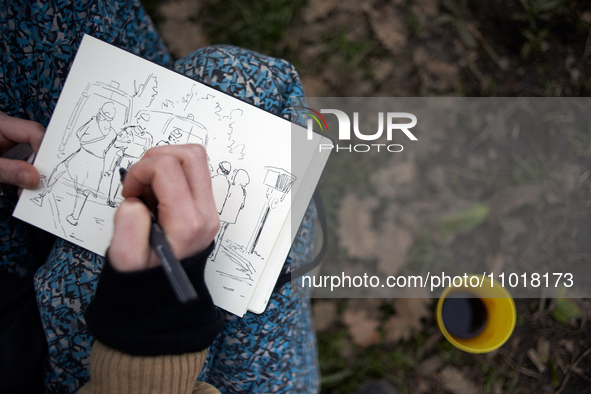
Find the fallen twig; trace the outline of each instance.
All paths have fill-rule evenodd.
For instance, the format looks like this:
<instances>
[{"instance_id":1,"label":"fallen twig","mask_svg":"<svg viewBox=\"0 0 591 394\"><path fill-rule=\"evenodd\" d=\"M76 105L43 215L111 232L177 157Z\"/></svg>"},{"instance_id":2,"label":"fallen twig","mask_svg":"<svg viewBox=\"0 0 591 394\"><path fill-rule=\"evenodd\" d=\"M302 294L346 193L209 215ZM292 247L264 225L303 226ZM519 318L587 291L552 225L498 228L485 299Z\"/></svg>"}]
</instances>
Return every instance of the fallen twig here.
<instances>
[{"instance_id":1,"label":"fallen twig","mask_svg":"<svg viewBox=\"0 0 591 394\"><path fill-rule=\"evenodd\" d=\"M476 27L476 26L468 22L466 24L469 30L480 43L483 47L487 53L498 66L502 70L507 70L509 65L507 61L499 57L492 47Z\"/></svg>"},{"instance_id":2,"label":"fallen twig","mask_svg":"<svg viewBox=\"0 0 591 394\"><path fill-rule=\"evenodd\" d=\"M589 348L570 366L566 375L561 385L557 391L556 390L555 394L558 394L562 392L566 386L566 384L568 381L574 369L577 367L578 363L588 355L591 354L591 348Z\"/></svg>"}]
</instances>

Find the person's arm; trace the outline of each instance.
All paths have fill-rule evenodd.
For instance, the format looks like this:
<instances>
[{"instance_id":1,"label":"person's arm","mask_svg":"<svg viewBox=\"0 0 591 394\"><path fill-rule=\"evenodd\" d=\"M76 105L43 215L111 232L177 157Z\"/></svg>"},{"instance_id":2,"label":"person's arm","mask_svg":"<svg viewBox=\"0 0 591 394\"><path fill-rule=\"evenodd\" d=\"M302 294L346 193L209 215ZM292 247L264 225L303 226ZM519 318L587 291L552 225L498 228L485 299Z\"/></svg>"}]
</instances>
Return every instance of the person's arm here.
<instances>
[{"instance_id":1,"label":"person's arm","mask_svg":"<svg viewBox=\"0 0 591 394\"><path fill-rule=\"evenodd\" d=\"M80 393L108 392L135 393L171 393L192 392L207 350L221 329L224 320L214 305L203 278L207 258L213 247L213 239L219 228L219 221L213 198L205 152L201 146L160 146L147 152L142 159L131 167L125 179L122 192L125 199L116 212L113 236L94 299L86 313L89 329L97 340L91 353L91 380ZM158 220L169 240L174 253L179 258L199 296L199 301L182 304L177 301L158 260L148 242L151 221L146 205L137 198L141 195L151 196L158 205Z\"/></svg>"},{"instance_id":2,"label":"person's arm","mask_svg":"<svg viewBox=\"0 0 591 394\"><path fill-rule=\"evenodd\" d=\"M86 134L87 133L90 126L90 123L96 119L94 116L93 118L92 118L81 126L76 132L76 136L81 143L82 143L82 139Z\"/></svg>"},{"instance_id":3,"label":"person's arm","mask_svg":"<svg viewBox=\"0 0 591 394\"><path fill-rule=\"evenodd\" d=\"M164 394L168 393L219 394L219 390L204 382L198 382L197 378L206 356L206 351L176 355L171 355L147 357L133 356L108 347L97 341L93 346L91 353L90 366L91 381L77 392L81 394L106 393L145 393Z\"/></svg>"},{"instance_id":4,"label":"person's arm","mask_svg":"<svg viewBox=\"0 0 591 394\"><path fill-rule=\"evenodd\" d=\"M37 392L42 389L47 350L47 346L37 306L32 278L32 258L22 253L26 240L21 227L13 221L11 216L17 197L17 188L35 188L39 182L39 174L33 166L27 161L0 156L0 253L5 259L0 262L0 386L7 392ZM0 155L3 155L19 143L29 144L37 153L44 135L44 127L38 123L9 116L0 111ZM12 151L8 156L17 157Z\"/></svg>"},{"instance_id":5,"label":"person's arm","mask_svg":"<svg viewBox=\"0 0 591 394\"><path fill-rule=\"evenodd\" d=\"M203 269L211 248L182 262L189 277L196 288L201 299L198 303L180 305L172 293L160 266L139 271L123 272L117 271L109 260L105 265L99 281L96 298L87 310L86 317L89 328L96 338L90 357L90 382L78 392L85 394L94 393L123 393L128 394L141 393L168 394L202 392L203 386L197 392L194 387L206 356L206 349L213 340L221 327L222 322L200 281L203 276Z\"/></svg>"}]
</instances>

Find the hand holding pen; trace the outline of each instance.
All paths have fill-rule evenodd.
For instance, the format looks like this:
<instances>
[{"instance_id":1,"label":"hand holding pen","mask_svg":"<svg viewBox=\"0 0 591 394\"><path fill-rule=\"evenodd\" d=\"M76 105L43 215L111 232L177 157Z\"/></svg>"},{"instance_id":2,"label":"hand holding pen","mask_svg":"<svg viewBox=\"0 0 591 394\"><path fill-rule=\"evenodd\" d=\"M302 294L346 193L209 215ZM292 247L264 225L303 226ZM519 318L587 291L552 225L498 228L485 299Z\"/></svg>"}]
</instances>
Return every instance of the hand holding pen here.
<instances>
[{"instance_id":1,"label":"hand holding pen","mask_svg":"<svg viewBox=\"0 0 591 394\"><path fill-rule=\"evenodd\" d=\"M219 219L212 194L211 181L205 150L199 145L168 145L151 149L136 163L128 171L123 185L122 194L125 199L120 205L115 215L115 227L108 253L113 267L120 271L133 271L153 267L161 264L161 260L150 245L150 234L153 228L151 212L144 201L157 208L154 216L165 235L174 256L179 260L192 256L206 249L212 242L219 228Z\"/></svg>"}]
</instances>

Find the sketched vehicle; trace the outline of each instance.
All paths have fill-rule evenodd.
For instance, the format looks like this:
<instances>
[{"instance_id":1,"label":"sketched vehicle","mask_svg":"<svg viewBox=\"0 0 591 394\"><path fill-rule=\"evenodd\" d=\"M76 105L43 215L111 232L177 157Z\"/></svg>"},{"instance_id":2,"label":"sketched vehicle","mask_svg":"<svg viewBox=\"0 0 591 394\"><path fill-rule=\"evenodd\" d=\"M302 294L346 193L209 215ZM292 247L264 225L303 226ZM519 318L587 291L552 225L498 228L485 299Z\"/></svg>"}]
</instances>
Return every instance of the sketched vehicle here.
<instances>
[{"instance_id":1,"label":"sketched vehicle","mask_svg":"<svg viewBox=\"0 0 591 394\"><path fill-rule=\"evenodd\" d=\"M141 117L144 113L149 116L149 131L152 135L154 139L154 145L171 144L180 144L195 143L200 144L207 148L208 140L208 130L204 125L194 120L193 115L183 116L175 115L167 112L143 110L138 112L137 117Z\"/></svg>"}]
</instances>

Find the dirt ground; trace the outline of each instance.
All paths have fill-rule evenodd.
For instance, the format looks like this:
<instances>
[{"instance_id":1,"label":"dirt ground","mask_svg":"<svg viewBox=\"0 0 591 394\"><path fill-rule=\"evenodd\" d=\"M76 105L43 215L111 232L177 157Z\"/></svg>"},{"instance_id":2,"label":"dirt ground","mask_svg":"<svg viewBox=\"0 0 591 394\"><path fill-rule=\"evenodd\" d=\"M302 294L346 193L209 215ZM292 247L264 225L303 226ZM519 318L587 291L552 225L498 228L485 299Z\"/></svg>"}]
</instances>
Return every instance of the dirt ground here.
<instances>
[{"instance_id":1,"label":"dirt ground","mask_svg":"<svg viewBox=\"0 0 591 394\"><path fill-rule=\"evenodd\" d=\"M585 97L591 90L591 7L586 0L491 0L472 2L457 0L310 0L306 2L261 2L259 9L233 1L159 1L152 11L166 43L177 58L207 44L228 43L282 57L296 65L308 97ZM321 185L330 231L331 249L326 257L354 270L361 264L383 264L391 274L441 261L457 264L478 260L497 271L514 262L554 268L564 263L582 266L591 262L591 123L541 132L527 122L495 134L483 127L419 137L429 139L429 150L390 157L382 155L332 155ZM353 392L369 381L382 381L396 386L401 392L572 393L591 392L591 302L587 299L538 298L516 298L517 324L513 335L501 349L484 355L472 355L456 349L443 338L434 319L435 302L431 299L314 299L323 383L323 393ZM390 245L389 255L373 253L363 239L379 238ZM443 236L432 228L443 220L452 223Z\"/></svg>"}]
</instances>

